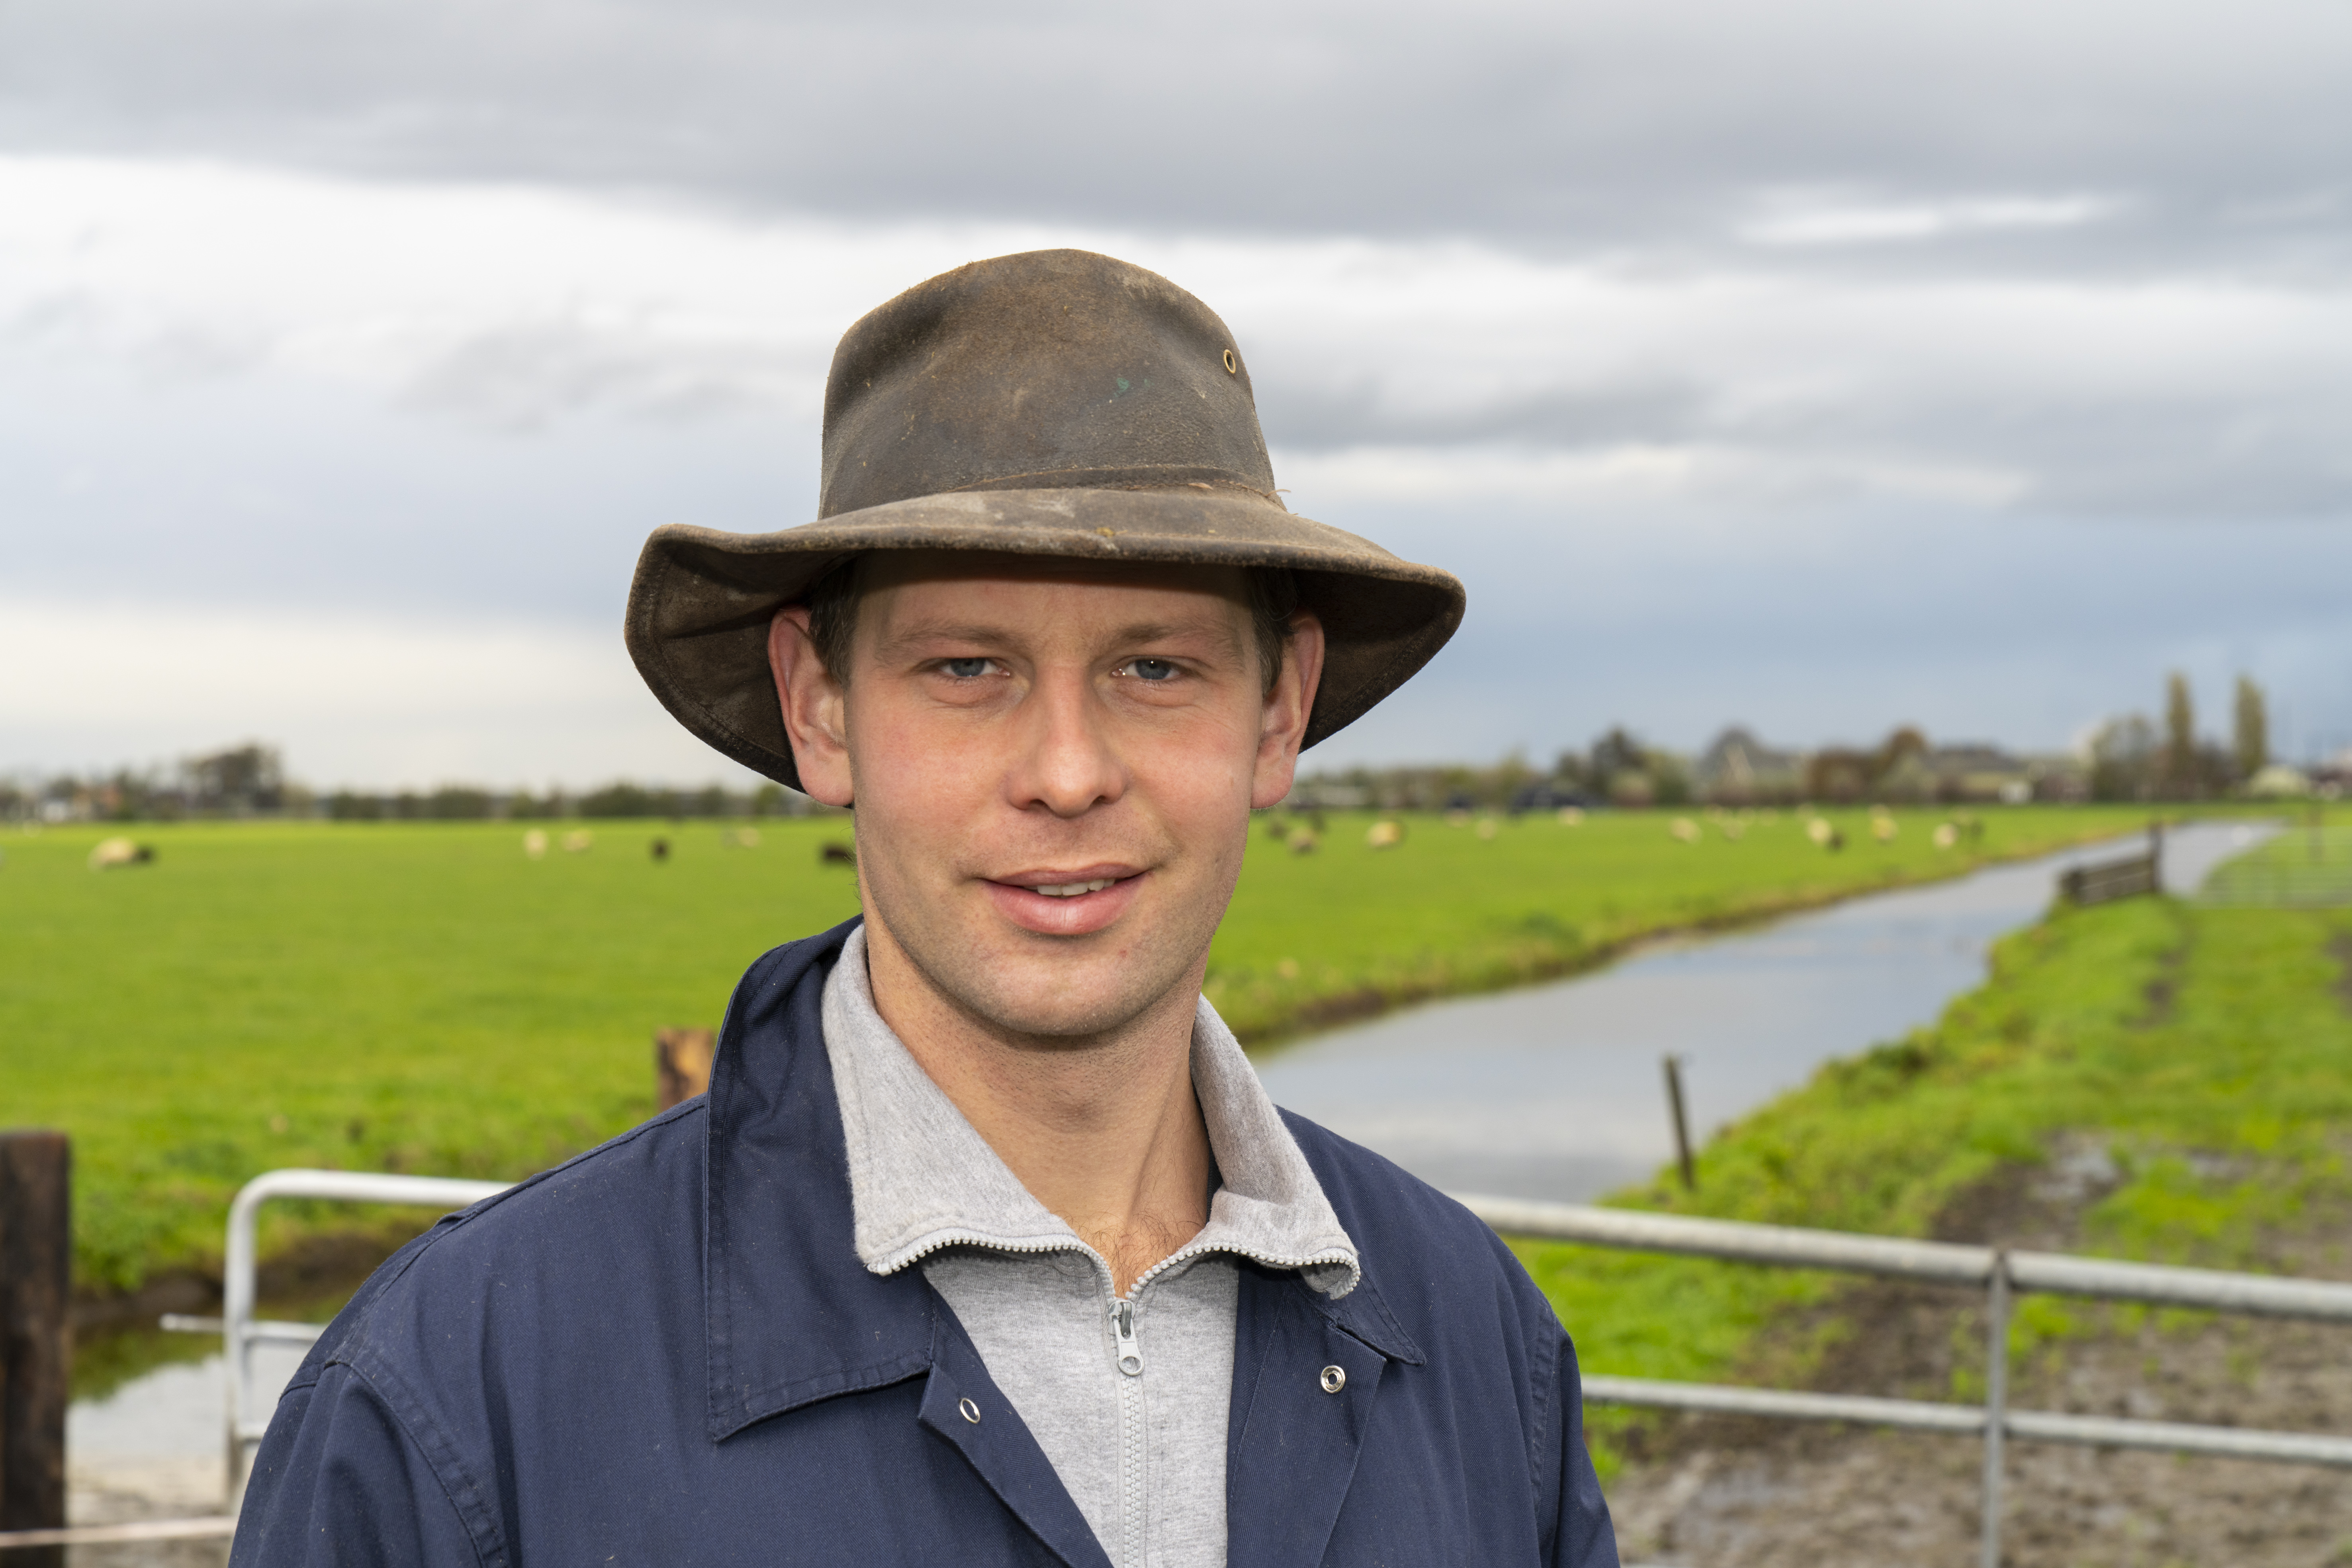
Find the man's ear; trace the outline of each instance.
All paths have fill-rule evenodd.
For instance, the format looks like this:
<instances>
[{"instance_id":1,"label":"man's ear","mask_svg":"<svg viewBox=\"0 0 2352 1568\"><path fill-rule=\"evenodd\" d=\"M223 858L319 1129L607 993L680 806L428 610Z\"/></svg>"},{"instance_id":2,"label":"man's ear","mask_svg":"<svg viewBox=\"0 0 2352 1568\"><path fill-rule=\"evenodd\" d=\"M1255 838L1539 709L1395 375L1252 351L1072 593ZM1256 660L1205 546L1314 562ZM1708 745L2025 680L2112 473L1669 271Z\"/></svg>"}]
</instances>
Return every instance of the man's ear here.
<instances>
[{"instance_id":1,"label":"man's ear","mask_svg":"<svg viewBox=\"0 0 2352 1568\"><path fill-rule=\"evenodd\" d=\"M1319 619L1311 611L1300 610L1290 616L1290 631L1283 668L1262 709L1260 739L1254 770L1252 807L1259 810L1276 805L1288 794L1294 781L1298 755L1323 668L1327 639Z\"/></svg>"},{"instance_id":2,"label":"man's ear","mask_svg":"<svg viewBox=\"0 0 2352 1568\"><path fill-rule=\"evenodd\" d=\"M854 791L846 739L845 692L820 659L810 635L810 611L803 605L788 605L779 610L771 622L767 655L803 792L825 805L850 806Z\"/></svg>"}]
</instances>

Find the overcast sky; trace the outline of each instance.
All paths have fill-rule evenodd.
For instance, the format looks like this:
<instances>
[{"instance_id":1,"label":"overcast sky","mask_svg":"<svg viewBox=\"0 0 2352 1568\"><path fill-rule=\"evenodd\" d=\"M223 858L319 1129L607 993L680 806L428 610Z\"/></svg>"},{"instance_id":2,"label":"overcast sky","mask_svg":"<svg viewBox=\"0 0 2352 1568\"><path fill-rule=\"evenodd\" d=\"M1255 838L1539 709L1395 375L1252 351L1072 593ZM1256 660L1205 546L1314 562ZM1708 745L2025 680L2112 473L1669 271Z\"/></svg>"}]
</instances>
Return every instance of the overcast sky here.
<instances>
[{"instance_id":1,"label":"overcast sky","mask_svg":"<svg viewBox=\"0 0 2352 1568\"><path fill-rule=\"evenodd\" d=\"M1874 740L1892 725L2054 749L2188 670L2217 730L2231 677L2255 676L2295 751L2352 743L2352 11L2337 5L1570 5L891 7L342 0L0 0L0 769L112 766L258 736L319 784L740 778L645 697L619 646L618 616L635 548L657 522L771 529L812 518L823 373L839 331L897 290L971 258L1056 244L1112 251L1167 274L1222 313L1243 342L1289 505L1462 574L1473 595L1465 630L1423 678L1311 758L1326 763L1553 752L1618 721L1686 749L1738 719L1786 743Z\"/></svg>"}]
</instances>

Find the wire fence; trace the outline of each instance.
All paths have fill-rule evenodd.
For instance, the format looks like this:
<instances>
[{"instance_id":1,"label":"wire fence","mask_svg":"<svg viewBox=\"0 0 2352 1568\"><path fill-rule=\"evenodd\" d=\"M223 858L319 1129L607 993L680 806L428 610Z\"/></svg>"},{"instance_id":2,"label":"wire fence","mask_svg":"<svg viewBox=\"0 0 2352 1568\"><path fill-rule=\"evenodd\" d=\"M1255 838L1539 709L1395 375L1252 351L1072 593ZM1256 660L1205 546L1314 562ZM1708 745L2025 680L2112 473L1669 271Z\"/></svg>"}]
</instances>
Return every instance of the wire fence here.
<instances>
[{"instance_id":1,"label":"wire fence","mask_svg":"<svg viewBox=\"0 0 2352 1568\"><path fill-rule=\"evenodd\" d=\"M2222 864L2211 874L2197 896L2197 902L2209 906L2240 908L2337 908L2352 906L2352 825L2326 823L2315 813L2254 848Z\"/></svg>"}]
</instances>

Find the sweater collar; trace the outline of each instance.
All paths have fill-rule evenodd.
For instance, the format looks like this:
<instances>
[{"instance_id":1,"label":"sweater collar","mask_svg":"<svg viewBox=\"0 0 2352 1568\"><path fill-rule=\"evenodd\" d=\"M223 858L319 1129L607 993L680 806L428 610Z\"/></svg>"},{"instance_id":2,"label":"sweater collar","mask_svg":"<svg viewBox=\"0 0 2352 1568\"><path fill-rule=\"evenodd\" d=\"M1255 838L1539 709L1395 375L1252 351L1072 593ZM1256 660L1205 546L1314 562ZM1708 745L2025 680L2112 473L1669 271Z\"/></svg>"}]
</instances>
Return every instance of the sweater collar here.
<instances>
[{"instance_id":1,"label":"sweater collar","mask_svg":"<svg viewBox=\"0 0 2352 1568\"><path fill-rule=\"evenodd\" d=\"M868 1271L886 1277L947 1246L971 1245L1009 1251L1091 1250L1068 1226L1031 1194L906 1048L874 1006L863 925L851 931L823 988L823 1034L839 1104L853 1206L855 1250ZM1314 1289L1333 1300L1349 1294L1361 1276L1357 1250L1236 1040L1204 997L1197 1005L1192 1040L1192 1074L1222 1184L1213 1197L1208 1225L1159 1268L1212 1251L1235 1253L1278 1270L1296 1270Z\"/></svg>"}]
</instances>

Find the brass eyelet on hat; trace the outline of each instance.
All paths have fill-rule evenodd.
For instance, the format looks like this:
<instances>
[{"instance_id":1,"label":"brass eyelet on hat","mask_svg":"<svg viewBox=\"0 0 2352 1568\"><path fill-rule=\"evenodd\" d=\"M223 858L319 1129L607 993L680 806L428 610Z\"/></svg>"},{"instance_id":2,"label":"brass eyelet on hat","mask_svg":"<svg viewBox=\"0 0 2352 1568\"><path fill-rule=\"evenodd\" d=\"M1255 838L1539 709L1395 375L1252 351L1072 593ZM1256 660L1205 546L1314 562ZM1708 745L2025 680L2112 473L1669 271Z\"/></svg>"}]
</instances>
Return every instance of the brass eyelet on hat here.
<instances>
[{"instance_id":1,"label":"brass eyelet on hat","mask_svg":"<svg viewBox=\"0 0 2352 1568\"><path fill-rule=\"evenodd\" d=\"M1238 360L1232 349L1228 348L1223 351L1223 366L1230 374L1238 374Z\"/></svg>"}]
</instances>

